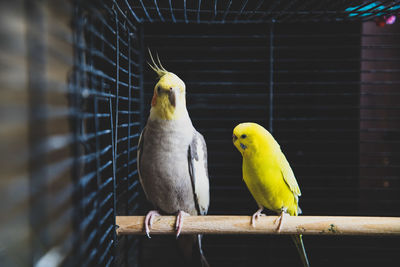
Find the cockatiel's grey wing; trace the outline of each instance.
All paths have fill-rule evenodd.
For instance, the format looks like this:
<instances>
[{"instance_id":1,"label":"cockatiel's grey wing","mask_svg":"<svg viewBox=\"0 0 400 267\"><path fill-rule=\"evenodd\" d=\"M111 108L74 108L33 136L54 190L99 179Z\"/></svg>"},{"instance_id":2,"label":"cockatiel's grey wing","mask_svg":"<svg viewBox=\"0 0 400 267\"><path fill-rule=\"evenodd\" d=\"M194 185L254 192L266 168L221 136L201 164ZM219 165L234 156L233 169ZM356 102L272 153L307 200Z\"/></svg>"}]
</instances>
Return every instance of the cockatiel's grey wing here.
<instances>
[{"instance_id":1,"label":"cockatiel's grey wing","mask_svg":"<svg viewBox=\"0 0 400 267\"><path fill-rule=\"evenodd\" d=\"M205 141L203 136L195 130L193 139L189 147L188 155L189 171L191 179L196 203L196 207L200 215L204 215L207 214L210 199L209 192L209 179L208 174L207 153L207 149Z\"/></svg>"},{"instance_id":2,"label":"cockatiel's grey wing","mask_svg":"<svg viewBox=\"0 0 400 267\"><path fill-rule=\"evenodd\" d=\"M140 169L142 156L142 152L144 144L144 137L146 129L146 127L145 126L141 133L139 138L137 152L137 169L140 182L142 185L143 190L145 193L147 199L149 199L146 191L144 188L143 184L144 184L142 179Z\"/></svg>"},{"instance_id":3,"label":"cockatiel's grey wing","mask_svg":"<svg viewBox=\"0 0 400 267\"><path fill-rule=\"evenodd\" d=\"M195 130L192 142L189 146L188 153L189 174L191 179L196 209L201 216L207 214L210 199L209 192L208 163L207 165L207 147L203 136ZM209 265L203 253L201 243L202 235L195 235L191 236L184 236L185 239L191 238L188 240L182 239L178 240L178 247L190 248L190 251L181 250L186 254L191 255L191 261L186 261L190 266L209 267Z\"/></svg>"}]
</instances>

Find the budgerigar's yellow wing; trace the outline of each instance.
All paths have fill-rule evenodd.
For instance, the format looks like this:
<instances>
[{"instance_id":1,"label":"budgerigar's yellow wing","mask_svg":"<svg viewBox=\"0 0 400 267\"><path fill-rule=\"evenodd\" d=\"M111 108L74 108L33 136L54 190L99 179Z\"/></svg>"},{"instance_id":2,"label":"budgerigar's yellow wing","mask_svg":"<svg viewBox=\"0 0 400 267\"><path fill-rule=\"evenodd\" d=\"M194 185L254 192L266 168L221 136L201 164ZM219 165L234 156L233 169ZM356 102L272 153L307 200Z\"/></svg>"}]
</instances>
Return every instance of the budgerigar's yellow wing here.
<instances>
[{"instance_id":1,"label":"budgerigar's yellow wing","mask_svg":"<svg viewBox=\"0 0 400 267\"><path fill-rule=\"evenodd\" d=\"M281 151L278 156L278 159L282 174L285 181L291 191L295 196L297 200L300 195L301 197L301 192L296 179L292 170L285 156Z\"/></svg>"}]
</instances>

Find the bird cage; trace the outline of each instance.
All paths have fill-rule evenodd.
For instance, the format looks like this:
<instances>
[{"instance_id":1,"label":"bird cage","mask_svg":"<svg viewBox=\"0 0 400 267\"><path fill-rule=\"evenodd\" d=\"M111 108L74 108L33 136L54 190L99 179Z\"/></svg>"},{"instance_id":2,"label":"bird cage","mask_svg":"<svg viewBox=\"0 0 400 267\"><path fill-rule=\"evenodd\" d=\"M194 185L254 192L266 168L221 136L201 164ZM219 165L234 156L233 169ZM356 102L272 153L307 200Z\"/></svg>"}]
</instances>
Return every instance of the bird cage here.
<instances>
[{"instance_id":1,"label":"bird cage","mask_svg":"<svg viewBox=\"0 0 400 267\"><path fill-rule=\"evenodd\" d=\"M209 215L251 215L257 207L242 181L241 160L231 142L232 129L240 122L254 121L268 129L279 142L293 168L303 194L300 201L304 215L337 215L400 216L400 153L400 90L400 24L394 22L400 11L400 1L277 1L265 0L160 1L154 0L42 1L16 1L1 3L2 65L0 82L2 86L1 127L2 205L0 266L168 266L178 260L171 237L117 236L115 218L119 215L143 215L150 209L138 180L136 157L139 135L147 119L156 76L147 65L149 49L158 55L163 65L185 81L187 88L187 107L194 125L207 141L211 196ZM203 249L211 266L301 266L289 237L274 235L211 235L204 237ZM303 236L312 266L382 265L396 267L400 241L396 237Z\"/></svg>"}]
</instances>

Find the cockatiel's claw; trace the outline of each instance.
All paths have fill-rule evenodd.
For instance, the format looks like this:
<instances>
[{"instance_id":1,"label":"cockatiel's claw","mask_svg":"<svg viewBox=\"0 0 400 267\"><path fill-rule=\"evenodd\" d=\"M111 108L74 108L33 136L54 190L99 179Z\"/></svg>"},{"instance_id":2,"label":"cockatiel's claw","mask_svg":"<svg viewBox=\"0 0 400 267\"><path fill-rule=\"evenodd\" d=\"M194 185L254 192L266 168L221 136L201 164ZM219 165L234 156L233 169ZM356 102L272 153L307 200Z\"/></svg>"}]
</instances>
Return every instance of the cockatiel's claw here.
<instances>
[{"instance_id":1,"label":"cockatiel's claw","mask_svg":"<svg viewBox=\"0 0 400 267\"><path fill-rule=\"evenodd\" d=\"M161 216L161 214L156 210L152 210L148 212L145 218L145 223L144 221L146 234L148 238L152 238L150 236L150 229L153 223L155 217L157 216Z\"/></svg>"},{"instance_id":2,"label":"cockatiel's claw","mask_svg":"<svg viewBox=\"0 0 400 267\"><path fill-rule=\"evenodd\" d=\"M291 216L284 211L282 211L280 215L275 221L276 224L278 222L277 232L280 232L281 229L283 224L283 220L285 216Z\"/></svg>"},{"instance_id":3,"label":"cockatiel's claw","mask_svg":"<svg viewBox=\"0 0 400 267\"><path fill-rule=\"evenodd\" d=\"M266 215L262 213L262 212L264 208L258 208L260 209L256 211L253 215L251 221L252 226L255 227L255 221L261 216L266 216Z\"/></svg>"},{"instance_id":4,"label":"cockatiel's claw","mask_svg":"<svg viewBox=\"0 0 400 267\"><path fill-rule=\"evenodd\" d=\"M179 236L183 225L183 217L185 216L189 216L191 215L183 211L179 211L177 216L176 223L176 231L177 229L176 238L180 237Z\"/></svg>"}]
</instances>

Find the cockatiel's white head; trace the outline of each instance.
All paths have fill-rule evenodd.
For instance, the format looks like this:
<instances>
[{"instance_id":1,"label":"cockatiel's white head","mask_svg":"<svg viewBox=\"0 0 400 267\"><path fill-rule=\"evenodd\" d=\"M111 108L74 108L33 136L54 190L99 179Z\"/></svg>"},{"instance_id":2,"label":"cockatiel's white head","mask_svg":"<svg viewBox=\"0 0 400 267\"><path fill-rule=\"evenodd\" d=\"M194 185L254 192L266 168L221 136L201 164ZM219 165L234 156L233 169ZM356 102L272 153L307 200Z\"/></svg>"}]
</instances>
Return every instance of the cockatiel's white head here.
<instances>
[{"instance_id":1,"label":"cockatiel's white head","mask_svg":"<svg viewBox=\"0 0 400 267\"><path fill-rule=\"evenodd\" d=\"M150 117L155 118L167 120L172 120L179 119L182 115L187 114L186 106L185 93L186 91L185 84L178 76L173 73L167 71L162 65L157 55L158 65L155 62L152 56L150 51L149 51L152 62L152 64L149 63L150 67L158 74L159 80L154 88L154 92L153 97L151 102L151 106Z\"/></svg>"}]
</instances>

